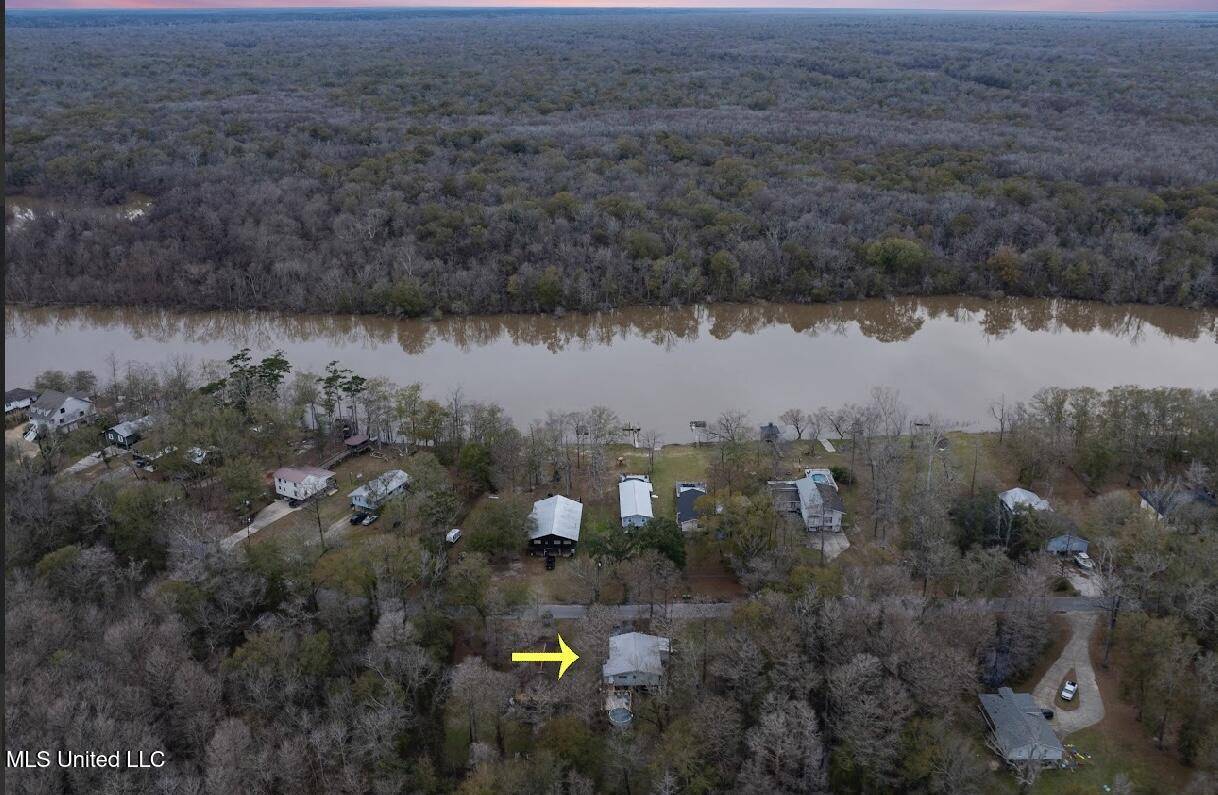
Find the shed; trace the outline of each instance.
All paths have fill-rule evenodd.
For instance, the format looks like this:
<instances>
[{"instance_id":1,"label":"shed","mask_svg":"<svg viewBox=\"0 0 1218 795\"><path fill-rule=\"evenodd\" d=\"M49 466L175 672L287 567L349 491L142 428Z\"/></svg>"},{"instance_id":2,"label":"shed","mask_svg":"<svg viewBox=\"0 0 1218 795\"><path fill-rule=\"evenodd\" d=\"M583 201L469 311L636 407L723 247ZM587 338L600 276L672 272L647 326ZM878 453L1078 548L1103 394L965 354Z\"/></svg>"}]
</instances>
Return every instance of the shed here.
<instances>
[{"instance_id":1,"label":"shed","mask_svg":"<svg viewBox=\"0 0 1218 795\"><path fill-rule=\"evenodd\" d=\"M555 495L548 498L536 501L531 515L535 523L529 535L529 554L564 555L569 556L574 554L579 539L583 504L560 495Z\"/></svg>"},{"instance_id":2,"label":"shed","mask_svg":"<svg viewBox=\"0 0 1218 795\"><path fill-rule=\"evenodd\" d=\"M1008 763L1019 763L1038 760L1045 764L1053 764L1063 759L1064 747L1030 693L1014 693L1010 687L1001 687L996 694L980 694L982 711L990 730L994 745Z\"/></svg>"},{"instance_id":3,"label":"shed","mask_svg":"<svg viewBox=\"0 0 1218 795\"><path fill-rule=\"evenodd\" d=\"M652 485L648 477L641 475L622 475L619 484L619 502L622 527L641 527L654 517L651 495Z\"/></svg>"},{"instance_id":4,"label":"shed","mask_svg":"<svg viewBox=\"0 0 1218 795\"><path fill-rule=\"evenodd\" d=\"M38 398L38 393L29 389L21 388L16 388L5 392L5 414L27 408Z\"/></svg>"}]
</instances>

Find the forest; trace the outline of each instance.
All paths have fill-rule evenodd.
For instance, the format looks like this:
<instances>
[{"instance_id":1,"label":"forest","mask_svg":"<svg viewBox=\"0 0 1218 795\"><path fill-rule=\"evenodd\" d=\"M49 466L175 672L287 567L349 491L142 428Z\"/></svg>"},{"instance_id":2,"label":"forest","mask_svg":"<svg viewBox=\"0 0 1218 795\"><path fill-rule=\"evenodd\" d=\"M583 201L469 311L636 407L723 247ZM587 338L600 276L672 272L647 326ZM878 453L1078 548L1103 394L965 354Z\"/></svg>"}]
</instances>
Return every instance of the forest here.
<instances>
[{"instance_id":1,"label":"forest","mask_svg":"<svg viewBox=\"0 0 1218 795\"><path fill-rule=\"evenodd\" d=\"M5 13L5 300L33 304L97 304L419 315L578 311L633 304L671 305L761 299L812 303L877 296L945 294L1050 296L1188 306L1218 304L1218 105L1218 28L1204 16L1141 17L717 12L295 11L286 13Z\"/></svg>"},{"instance_id":2,"label":"forest","mask_svg":"<svg viewBox=\"0 0 1218 795\"><path fill-rule=\"evenodd\" d=\"M1213 792L1218 768L1218 546L1213 512L1163 524L1139 506L1130 486L1177 494L1218 490L1218 393L1175 389L1045 389L1027 403L994 402L992 432L962 435L948 419L916 415L893 389L877 389L864 404L785 411L785 437L764 443L745 414L728 411L709 425L703 445L629 446L612 408L557 411L523 429L498 407L350 371L336 361L320 374L300 371L278 353L259 360L240 350L225 362L117 368L110 373L44 371L32 386L91 395L101 414L95 423L5 450L6 747L165 751L170 762L159 770L9 769L8 791L549 793L1088 792ZM1092 540L1096 656L1122 678L1104 694L1109 712L1125 714L1136 755L1113 752L1093 770L1005 769L986 746L976 694L1033 677L1056 636L1049 601L1072 592L1066 565L1040 550L1062 528ZM346 489L361 478L339 465L340 492L253 534L250 517L270 502L266 475L274 466L327 460L354 425L378 441L351 465L361 473L399 465L411 475L411 487L369 528L347 524ZM849 550L834 560L778 518L766 485L811 457L831 467L847 503ZM617 523L616 473L625 461L659 480L678 461L698 461L713 503L698 531L683 532L665 512L629 535ZM631 626L673 639L662 683L635 697L633 726L612 728L604 718L601 669L610 637ZM550 489L586 503L579 552L548 572L525 559L530 503ZM79 466L111 422L146 415L156 420L134 451L157 462L154 470L116 448ZM509 663L509 652L552 640L557 630L582 657L565 676ZM1016 482L1052 496L1057 511L1001 516L996 492ZM700 566L731 585L704 596L692 572ZM549 619L545 598L584 610L580 620ZM687 610L708 599L731 601L726 612L699 619ZM466 535L450 550L444 534L455 525ZM1149 753L1160 768L1124 767ZM822 436L835 439L836 453L815 452Z\"/></svg>"}]
</instances>

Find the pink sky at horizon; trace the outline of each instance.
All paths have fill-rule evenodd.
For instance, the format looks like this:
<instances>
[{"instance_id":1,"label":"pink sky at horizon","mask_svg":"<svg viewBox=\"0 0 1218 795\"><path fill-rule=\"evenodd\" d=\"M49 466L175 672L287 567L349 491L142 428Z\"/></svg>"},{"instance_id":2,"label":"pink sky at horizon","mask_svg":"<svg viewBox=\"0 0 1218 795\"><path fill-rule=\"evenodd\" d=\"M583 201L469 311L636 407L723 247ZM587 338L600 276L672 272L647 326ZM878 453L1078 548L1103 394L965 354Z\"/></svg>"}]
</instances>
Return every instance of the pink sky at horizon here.
<instances>
[{"instance_id":1,"label":"pink sky at horizon","mask_svg":"<svg viewBox=\"0 0 1218 795\"><path fill-rule=\"evenodd\" d=\"M1218 12L1218 0L754 0L591 0L414 0L410 3L399 0L6 0L5 10L78 10L91 9L134 10L187 10L277 8L331 8L508 7L531 8L739 8L916 10L1063 12L1101 13L1106 12Z\"/></svg>"}]
</instances>

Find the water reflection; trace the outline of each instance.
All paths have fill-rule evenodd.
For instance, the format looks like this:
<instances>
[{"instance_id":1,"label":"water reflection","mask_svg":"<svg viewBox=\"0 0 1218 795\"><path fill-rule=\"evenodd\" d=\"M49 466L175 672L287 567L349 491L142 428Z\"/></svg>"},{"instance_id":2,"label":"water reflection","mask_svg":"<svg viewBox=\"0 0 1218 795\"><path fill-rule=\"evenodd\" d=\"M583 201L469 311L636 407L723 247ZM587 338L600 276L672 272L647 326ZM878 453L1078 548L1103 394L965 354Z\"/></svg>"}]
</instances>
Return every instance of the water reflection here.
<instances>
[{"instance_id":1,"label":"water reflection","mask_svg":"<svg viewBox=\"0 0 1218 795\"><path fill-rule=\"evenodd\" d=\"M1218 322L1213 312L1166 307L1115 305L1063 300L1019 299L988 300L954 297L938 297L850 302L822 305L768 304L722 304L674 309L643 307L565 316L509 315L445 318L437 321L405 320L367 316L289 315L265 312L179 312L140 308L41 308L5 307L5 337L22 337L49 330L125 330L133 339L159 342L224 343L233 348L267 349L283 343L313 341L370 346L394 344L410 355L419 355L436 343L445 343L465 352L505 340L516 346L540 346L552 352L610 346L627 339L641 339L669 351L680 342L696 341L703 332L718 340L782 327L811 338L856 329L865 338L894 344L914 338L928 321L947 320L974 326L988 339L1002 339L1017 330L1081 333L1100 332L1136 344L1151 331L1172 339L1218 341Z\"/></svg>"}]
</instances>

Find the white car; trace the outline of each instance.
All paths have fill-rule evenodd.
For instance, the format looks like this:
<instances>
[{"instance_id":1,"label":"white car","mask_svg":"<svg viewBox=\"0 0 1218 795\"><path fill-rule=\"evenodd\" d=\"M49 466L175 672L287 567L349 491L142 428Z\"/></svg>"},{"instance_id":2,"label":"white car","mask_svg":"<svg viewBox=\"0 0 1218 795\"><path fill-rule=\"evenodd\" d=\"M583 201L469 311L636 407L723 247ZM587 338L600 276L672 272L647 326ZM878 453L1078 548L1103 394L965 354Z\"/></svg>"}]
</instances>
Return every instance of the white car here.
<instances>
[{"instance_id":1,"label":"white car","mask_svg":"<svg viewBox=\"0 0 1218 795\"><path fill-rule=\"evenodd\" d=\"M1063 701L1072 701L1078 689L1078 686L1077 682L1071 681L1066 681L1061 690L1060 696Z\"/></svg>"},{"instance_id":2,"label":"white car","mask_svg":"<svg viewBox=\"0 0 1218 795\"><path fill-rule=\"evenodd\" d=\"M1094 562L1086 552L1079 552L1074 557L1076 564L1084 570L1093 570L1095 567Z\"/></svg>"},{"instance_id":3,"label":"white car","mask_svg":"<svg viewBox=\"0 0 1218 795\"><path fill-rule=\"evenodd\" d=\"M454 528L447 533L445 537L446 541L451 544L455 544L461 538L462 532L459 528Z\"/></svg>"}]
</instances>

